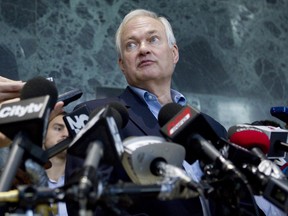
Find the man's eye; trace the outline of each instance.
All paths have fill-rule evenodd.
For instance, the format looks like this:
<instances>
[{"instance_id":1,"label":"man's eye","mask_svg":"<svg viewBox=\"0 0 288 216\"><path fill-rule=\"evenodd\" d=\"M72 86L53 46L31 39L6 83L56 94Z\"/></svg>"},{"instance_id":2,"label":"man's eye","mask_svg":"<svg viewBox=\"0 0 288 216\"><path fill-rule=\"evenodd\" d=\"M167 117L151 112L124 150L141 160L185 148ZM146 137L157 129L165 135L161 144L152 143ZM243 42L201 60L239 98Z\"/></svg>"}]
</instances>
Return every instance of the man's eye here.
<instances>
[{"instance_id":1,"label":"man's eye","mask_svg":"<svg viewBox=\"0 0 288 216\"><path fill-rule=\"evenodd\" d=\"M158 43L159 42L159 38L157 36L153 36L150 38L150 42L153 43Z\"/></svg>"},{"instance_id":2,"label":"man's eye","mask_svg":"<svg viewBox=\"0 0 288 216\"><path fill-rule=\"evenodd\" d=\"M62 128L58 126L55 126L54 129L56 131L61 131Z\"/></svg>"},{"instance_id":3,"label":"man's eye","mask_svg":"<svg viewBox=\"0 0 288 216\"><path fill-rule=\"evenodd\" d=\"M137 46L137 44L133 42L129 42L129 44L128 42L126 46L127 50L132 50L136 48Z\"/></svg>"}]
</instances>

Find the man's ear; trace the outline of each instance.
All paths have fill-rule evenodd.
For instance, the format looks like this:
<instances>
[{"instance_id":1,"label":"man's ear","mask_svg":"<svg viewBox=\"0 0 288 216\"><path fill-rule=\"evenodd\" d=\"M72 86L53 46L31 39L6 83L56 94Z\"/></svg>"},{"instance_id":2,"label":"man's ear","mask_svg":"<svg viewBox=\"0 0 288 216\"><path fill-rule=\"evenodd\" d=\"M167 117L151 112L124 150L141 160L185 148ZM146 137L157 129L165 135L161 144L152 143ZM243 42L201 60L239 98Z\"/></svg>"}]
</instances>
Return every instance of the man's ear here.
<instances>
[{"instance_id":1,"label":"man's ear","mask_svg":"<svg viewBox=\"0 0 288 216\"><path fill-rule=\"evenodd\" d=\"M124 63L122 59L120 58L118 58L118 64L123 74L125 75L124 68Z\"/></svg>"},{"instance_id":2,"label":"man's ear","mask_svg":"<svg viewBox=\"0 0 288 216\"><path fill-rule=\"evenodd\" d=\"M175 44L174 44L172 49L173 55L173 63L176 64L178 62L179 58L179 53L178 46Z\"/></svg>"}]
</instances>

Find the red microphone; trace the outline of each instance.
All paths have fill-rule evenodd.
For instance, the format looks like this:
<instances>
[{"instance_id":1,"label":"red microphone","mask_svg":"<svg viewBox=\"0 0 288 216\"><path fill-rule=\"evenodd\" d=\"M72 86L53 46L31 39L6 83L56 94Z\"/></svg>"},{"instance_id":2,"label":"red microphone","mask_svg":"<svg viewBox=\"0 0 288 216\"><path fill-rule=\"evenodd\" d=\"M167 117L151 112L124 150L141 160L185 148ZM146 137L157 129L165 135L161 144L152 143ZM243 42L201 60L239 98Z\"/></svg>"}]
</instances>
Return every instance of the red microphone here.
<instances>
[{"instance_id":1,"label":"red microphone","mask_svg":"<svg viewBox=\"0 0 288 216\"><path fill-rule=\"evenodd\" d=\"M236 144L242 147L250 150L253 152L262 159L267 157L265 156L269 151L270 145L270 141L268 136L264 133L252 127L250 128L241 128L241 130L234 132L236 133L231 134L229 138L231 142Z\"/></svg>"},{"instance_id":2,"label":"red microphone","mask_svg":"<svg viewBox=\"0 0 288 216\"><path fill-rule=\"evenodd\" d=\"M270 146L270 140L267 134L256 128L252 127L241 127L243 128L238 128L234 133L230 133L230 137L229 138L231 142L235 143L235 144L245 148L248 149L261 159L260 163L257 167L259 171L267 176L271 176L278 179L282 179L286 177L285 176L282 172L279 167L267 158L266 154L268 154Z\"/></svg>"}]
</instances>

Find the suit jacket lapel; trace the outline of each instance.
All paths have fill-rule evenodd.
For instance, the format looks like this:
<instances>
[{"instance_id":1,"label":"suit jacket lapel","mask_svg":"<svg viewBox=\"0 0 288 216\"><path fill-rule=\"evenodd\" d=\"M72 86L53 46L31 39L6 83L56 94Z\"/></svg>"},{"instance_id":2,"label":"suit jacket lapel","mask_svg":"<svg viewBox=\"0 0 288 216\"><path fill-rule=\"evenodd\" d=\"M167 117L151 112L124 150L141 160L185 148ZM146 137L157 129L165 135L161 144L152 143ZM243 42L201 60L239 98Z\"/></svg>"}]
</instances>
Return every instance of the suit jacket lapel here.
<instances>
[{"instance_id":1,"label":"suit jacket lapel","mask_svg":"<svg viewBox=\"0 0 288 216\"><path fill-rule=\"evenodd\" d=\"M157 120L153 115L149 109L146 103L144 103L128 86L125 91L119 96L120 100L125 104L128 111L130 120L138 127L142 130L145 135L148 135L161 136L161 134L159 130L160 128Z\"/></svg>"}]
</instances>

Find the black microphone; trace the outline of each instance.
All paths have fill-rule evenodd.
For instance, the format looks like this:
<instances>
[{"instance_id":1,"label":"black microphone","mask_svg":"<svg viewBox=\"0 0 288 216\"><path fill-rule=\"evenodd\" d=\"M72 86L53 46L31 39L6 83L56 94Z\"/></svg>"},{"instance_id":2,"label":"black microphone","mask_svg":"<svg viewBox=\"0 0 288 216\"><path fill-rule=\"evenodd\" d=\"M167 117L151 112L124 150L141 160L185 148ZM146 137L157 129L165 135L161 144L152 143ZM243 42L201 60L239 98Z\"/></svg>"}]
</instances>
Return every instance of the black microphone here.
<instances>
[{"instance_id":1,"label":"black microphone","mask_svg":"<svg viewBox=\"0 0 288 216\"><path fill-rule=\"evenodd\" d=\"M72 102L77 100L82 96L83 92L79 89L73 89L69 91L59 95L57 101L63 101L64 105L65 106L66 106Z\"/></svg>"},{"instance_id":2,"label":"black microphone","mask_svg":"<svg viewBox=\"0 0 288 216\"><path fill-rule=\"evenodd\" d=\"M63 120L67 129L69 136L65 139L56 144L50 148L46 150L46 152L48 156L48 158L51 158L61 152L67 149L73 139L76 135L85 125L88 122L90 113L88 110L86 105L84 105L79 107L71 112L63 116Z\"/></svg>"},{"instance_id":3,"label":"black microphone","mask_svg":"<svg viewBox=\"0 0 288 216\"><path fill-rule=\"evenodd\" d=\"M1 107L0 114L1 121L0 124L0 131L2 132L10 138L14 138L13 141L12 146L8 160L5 165L1 178L0 185L0 191L5 191L10 189L12 181L21 162L24 153L39 163L44 164L48 161L47 155L45 153L42 148L42 144L45 137L50 113L56 103L58 94L57 90L54 84L42 77L36 77L26 82L21 93L21 100L18 102L5 104Z\"/></svg>"},{"instance_id":4,"label":"black microphone","mask_svg":"<svg viewBox=\"0 0 288 216\"><path fill-rule=\"evenodd\" d=\"M161 133L167 138L172 141L180 144L184 146L186 153L185 160L190 164L194 162L199 159L199 158L205 162L214 162L218 157L220 161L225 160L218 150L218 149L222 148L224 140L220 138L206 119L206 117L201 113L199 111L188 106L183 107L175 103L170 103L163 106L160 111L158 117L159 123L161 127ZM192 139L195 143L194 145L191 143ZM230 166L228 160L226 166ZM225 144L229 143L225 141Z\"/></svg>"},{"instance_id":5,"label":"black microphone","mask_svg":"<svg viewBox=\"0 0 288 216\"><path fill-rule=\"evenodd\" d=\"M284 106L273 106L275 107L271 107L270 110L270 114L275 117L279 119L287 124L288 124L288 107Z\"/></svg>"},{"instance_id":6,"label":"black microphone","mask_svg":"<svg viewBox=\"0 0 288 216\"><path fill-rule=\"evenodd\" d=\"M102 142L104 147L104 160L110 164L114 162L119 159L115 155L121 156L123 152L123 147L121 138L118 129L123 127L127 124L128 120L128 113L125 107L117 102L117 105L113 104L109 104L100 110L96 110L90 114L89 120L85 126L77 133L75 137L70 144L68 148L67 152L73 155L80 157L85 158L86 154L86 150L89 145L91 141L95 141Z\"/></svg>"},{"instance_id":7,"label":"black microphone","mask_svg":"<svg viewBox=\"0 0 288 216\"><path fill-rule=\"evenodd\" d=\"M123 110L128 111L120 104L109 104L104 107L93 111L90 115L89 120L85 126L76 134L69 146L67 152L73 155L80 157L85 158L84 166L79 176L79 174L70 180L69 185L74 185L76 180L76 197L79 201L79 215L85 215L90 214L91 208L89 201L90 193L93 193L95 187L97 170L100 160L109 165L114 165L119 162L123 153L123 145L117 128L124 127L127 123L128 119L123 119L122 116L128 117L128 114L121 115L118 111L122 112ZM70 195L75 196L74 190L68 189Z\"/></svg>"},{"instance_id":8,"label":"black microphone","mask_svg":"<svg viewBox=\"0 0 288 216\"><path fill-rule=\"evenodd\" d=\"M190 164L194 162L199 159L199 155L193 153L195 148L187 143L187 141L191 134L198 134L213 144L216 149L218 150L236 166L241 166L243 161L253 164L259 164L260 160L258 156L255 155L246 149L229 142L225 139L218 136L209 122L208 123L207 117L197 110L192 108L188 106L184 107L178 104L174 103L168 103L162 107L159 113L158 120L161 127L161 132L165 137L174 142L179 144L184 145L186 152L185 160ZM202 159L207 159L208 154L206 157L202 155Z\"/></svg>"},{"instance_id":9,"label":"black microphone","mask_svg":"<svg viewBox=\"0 0 288 216\"><path fill-rule=\"evenodd\" d=\"M42 142L45 137L43 134L46 133L45 129L47 125L48 117L51 110L54 106L56 102L58 94L57 90L54 84L42 77L36 77L26 82L22 90L20 97L20 101L11 103L3 104L0 110L0 131L12 140L16 135L20 131L27 133L32 142L42 147Z\"/></svg>"},{"instance_id":10,"label":"black microphone","mask_svg":"<svg viewBox=\"0 0 288 216\"><path fill-rule=\"evenodd\" d=\"M83 129L89 120L89 114L90 118L94 115L99 111L100 111L100 108L99 108L95 110L90 114L90 113L85 105L79 107L69 114L65 116L63 116L63 119L67 128L69 132L69 137L61 141L52 147L46 150L48 157L48 159L67 149L71 143L74 138L81 129ZM116 123L117 123L119 128L124 128L127 123L129 118L128 113L125 107L121 104L117 102L113 102L109 104L109 105L113 111L112 111L111 115L117 119L118 119ZM81 152L70 153L76 155L77 155L81 157L85 157L85 152L87 145L82 148L81 150L85 151L80 153ZM70 149L69 152L74 151L78 151L76 150ZM80 148L79 146L75 148Z\"/></svg>"},{"instance_id":11,"label":"black microphone","mask_svg":"<svg viewBox=\"0 0 288 216\"><path fill-rule=\"evenodd\" d=\"M46 153L48 158L49 159L53 157L63 151L67 149L71 142L72 142L73 138L69 137L67 137L67 138L59 142L53 146L48 149L46 149Z\"/></svg>"},{"instance_id":12,"label":"black microphone","mask_svg":"<svg viewBox=\"0 0 288 216\"><path fill-rule=\"evenodd\" d=\"M245 149L232 144L217 135L213 128L208 121L207 117L198 111L188 106L183 107L172 103L163 106L159 113L158 121L161 127L160 131L166 138L184 146L186 153L185 159L189 164L199 160L204 163L204 174L200 182L205 181L213 186L214 190L211 194L207 194L208 197L216 198L220 199L223 204L223 208L230 212L238 211L241 205L240 200L245 196L249 196L248 200L252 201L246 204L248 205L252 205L254 213L258 211L255 205L252 190L246 177L240 170L242 163L242 155L250 160L249 158L259 158L249 151ZM233 154L238 151L239 157L236 161L239 167L234 164L235 158L227 159L218 150L218 149L228 148L228 154L230 154L230 148ZM177 114L172 115L170 110L174 110ZM232 197L228 190L234 190ZM172 119L167 118L173 115Z\"/></svg>"},{"instance_id":13,"label":"black microphone","mask_svg":"<svg viewBox=\"0 0 288 216\"><path fill-rule=\"evenodd\" d=\"M88 121L90 112L89 111L86 105L83 105L81 106L69 113L64 116L63 115L63 120L68 131L70 137L75 137L78 132L83 128Z\"/></svg>"}]
</instances>

